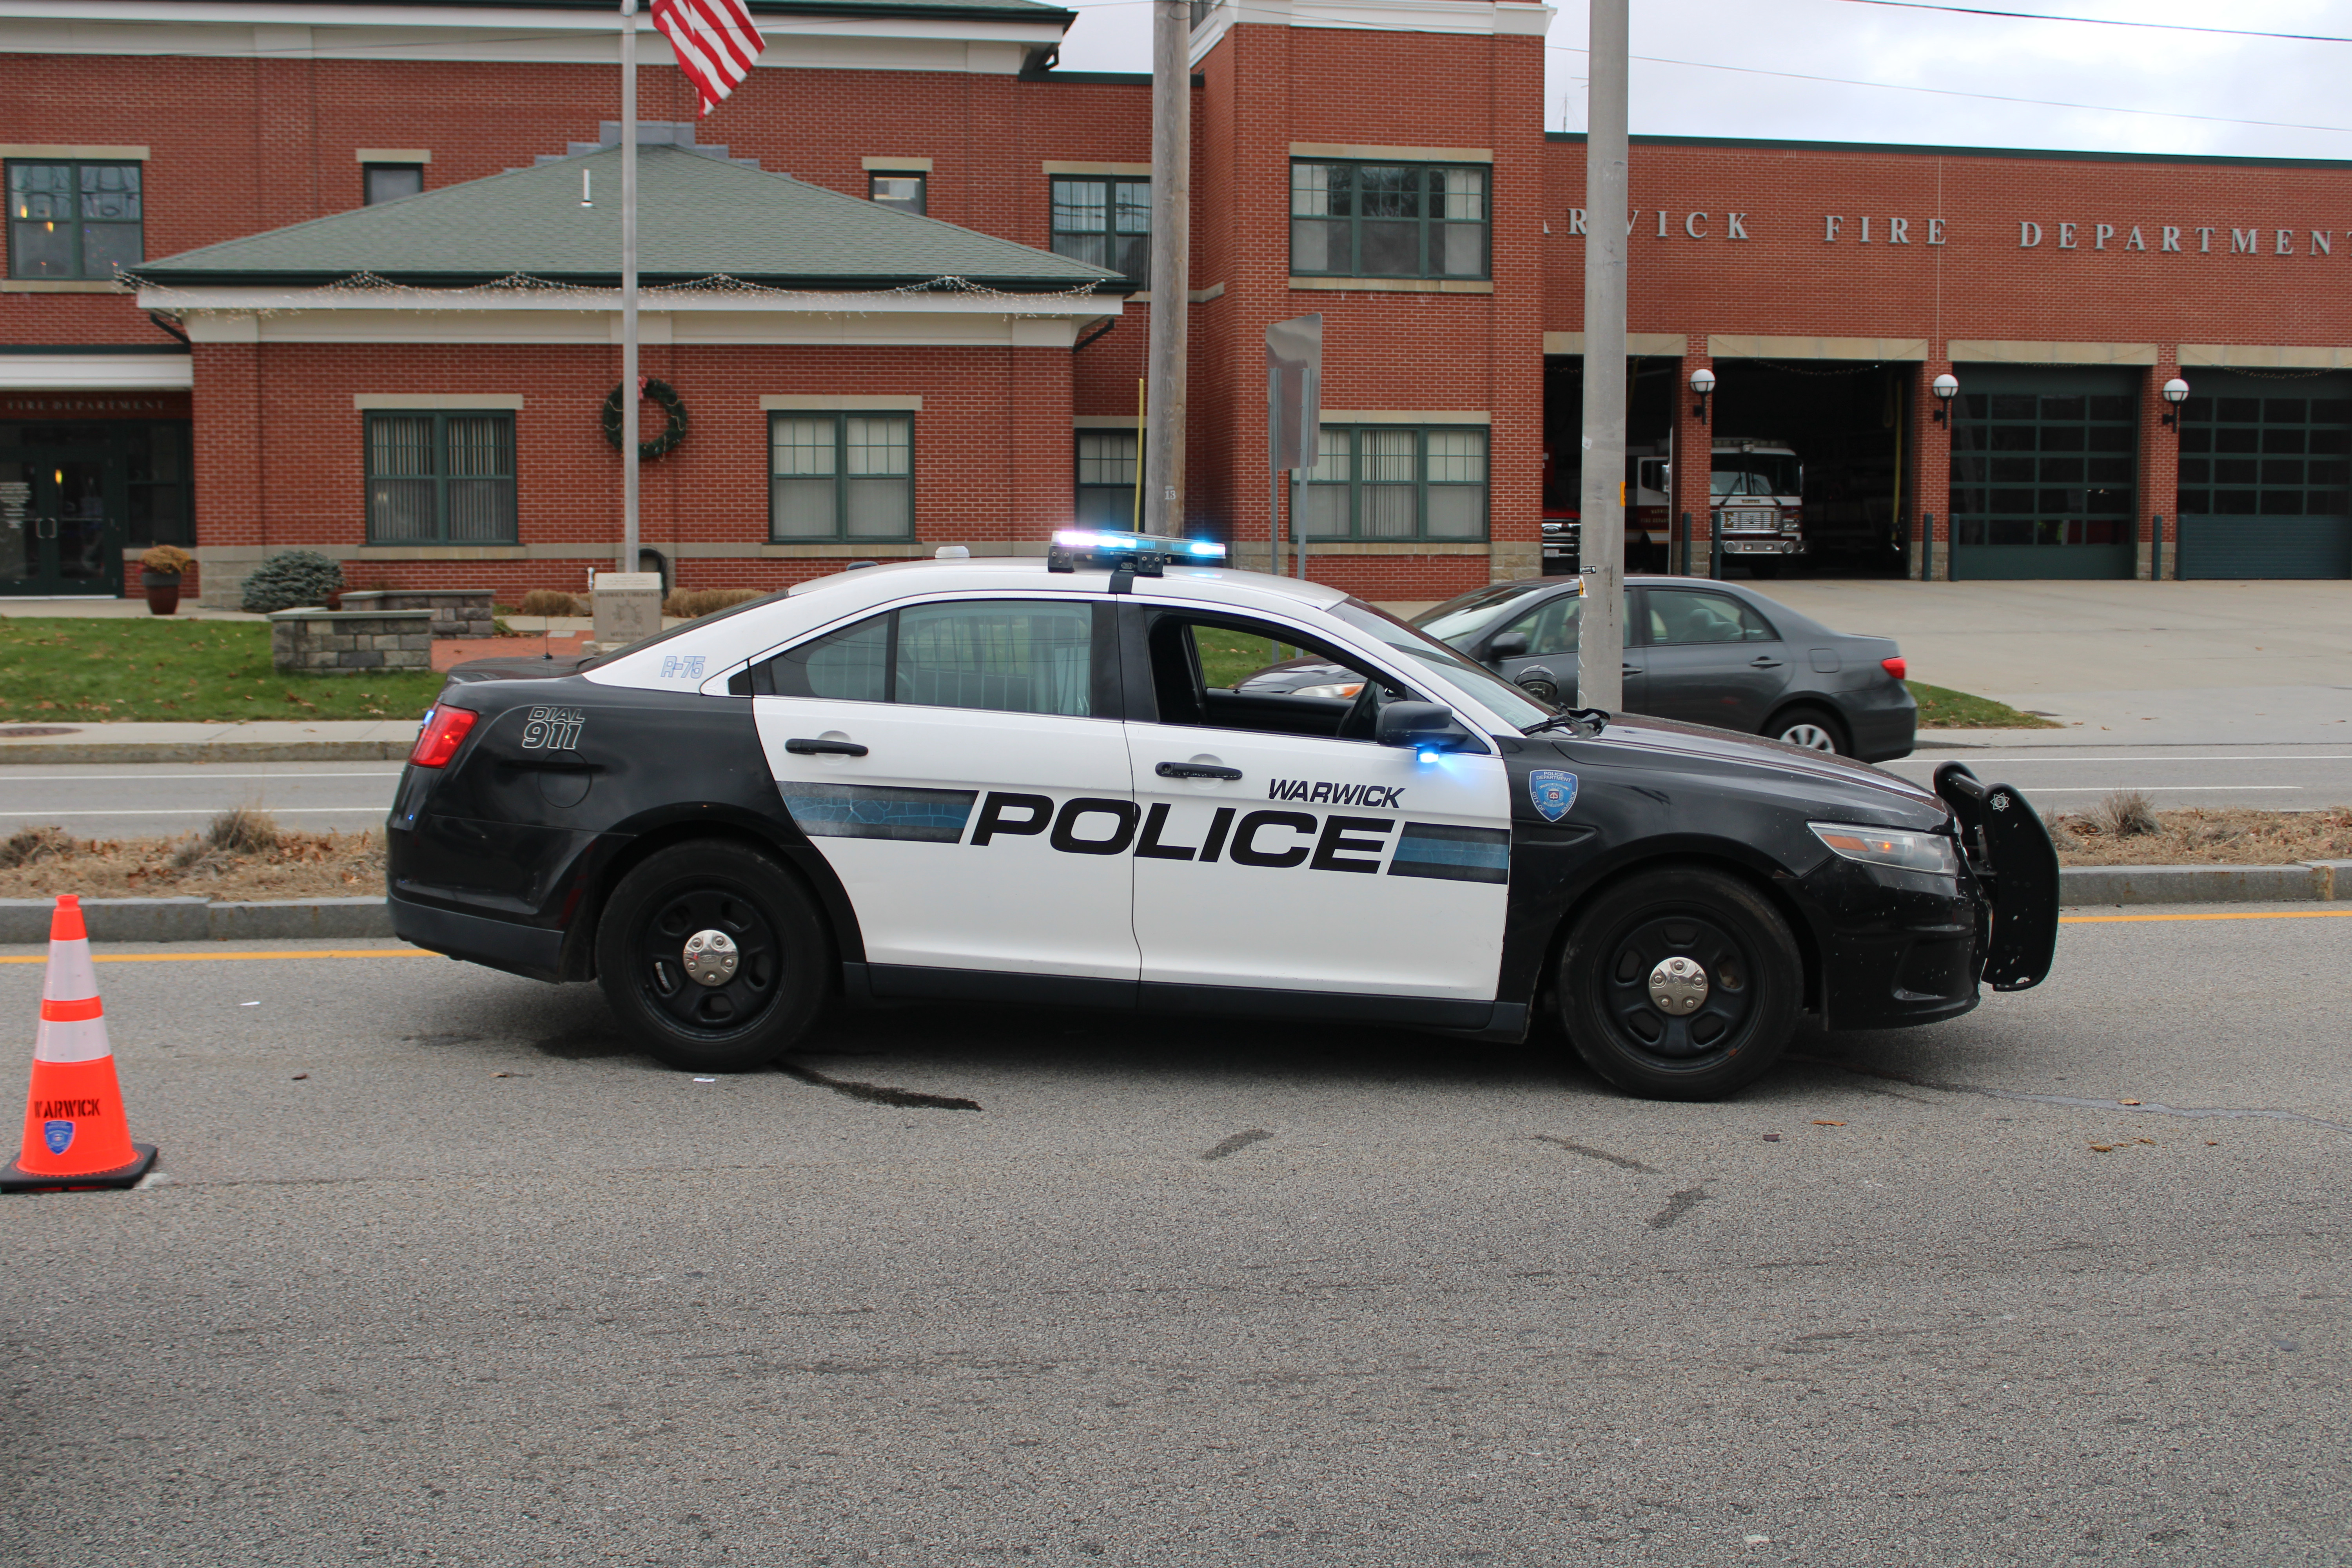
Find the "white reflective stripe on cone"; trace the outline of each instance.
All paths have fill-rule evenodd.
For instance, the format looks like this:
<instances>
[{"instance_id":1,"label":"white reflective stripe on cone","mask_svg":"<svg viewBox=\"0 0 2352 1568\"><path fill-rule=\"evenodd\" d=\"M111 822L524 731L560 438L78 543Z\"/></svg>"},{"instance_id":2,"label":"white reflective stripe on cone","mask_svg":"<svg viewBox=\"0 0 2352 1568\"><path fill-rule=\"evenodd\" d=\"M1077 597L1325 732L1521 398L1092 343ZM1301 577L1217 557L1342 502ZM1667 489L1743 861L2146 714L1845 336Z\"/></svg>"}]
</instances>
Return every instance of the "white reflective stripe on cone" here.
<instances>
[{"instance_id":1,"label":"white reflective stripe on cone","mask_svg":"<svg viewBox=\"0 0 2352 1568\"><path fill-rule=\"evenodd\" d=\"M110 1047L103 1016L70 1021L41 1020L37 1027L34 1057L37 1061L72 1063L110 1058Z\"/></svg>"},{"instance_id":2,"label":"white reflective stripe on cone","mask_svg":"<svg viewBox=\"0 0 2352 1568\"><path fill-rule=\"evenodd\" d=\"M85 938L50 942L42 994L44 1000L76 1001L96 997L99 994L89 944Z\"/></svg>"}]
</instances>

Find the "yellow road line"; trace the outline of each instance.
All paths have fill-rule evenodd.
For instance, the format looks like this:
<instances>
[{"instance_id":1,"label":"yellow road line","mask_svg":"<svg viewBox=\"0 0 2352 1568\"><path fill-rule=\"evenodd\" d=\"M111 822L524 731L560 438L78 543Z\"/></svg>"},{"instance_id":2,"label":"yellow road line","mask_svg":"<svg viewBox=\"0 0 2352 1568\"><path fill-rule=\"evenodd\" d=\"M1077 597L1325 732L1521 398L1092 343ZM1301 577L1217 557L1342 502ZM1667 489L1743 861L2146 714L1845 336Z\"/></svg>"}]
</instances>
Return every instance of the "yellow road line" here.
<instances>
[{"instance_id":1,"label":"yellow road line","mask_svg":"<svg viewBox=\"0 0 2352 1568\"><path fill-rule=\"evenodd\" d=\"M2352 918L2352 909L2318 910L2111 915L2060 917L2060 924L2132 922L2283 920L2323 918Z\"/></svg>"},{"instance_id":2,"label":"yellow road line","mask_svg":"<svg viewBox=\"0 0 2352 1568\"><path fill-rule=\"evenodd\" d=\"M439 956L415 948L389 948L383 949L153 953L150 954L93 954L94 962L100 963L129 963L163 962L199 962L331 959L361 959L399 956ZM0 964L31 964L47 963L46 955L0 957Z\"/></svg>"}]
</instances>

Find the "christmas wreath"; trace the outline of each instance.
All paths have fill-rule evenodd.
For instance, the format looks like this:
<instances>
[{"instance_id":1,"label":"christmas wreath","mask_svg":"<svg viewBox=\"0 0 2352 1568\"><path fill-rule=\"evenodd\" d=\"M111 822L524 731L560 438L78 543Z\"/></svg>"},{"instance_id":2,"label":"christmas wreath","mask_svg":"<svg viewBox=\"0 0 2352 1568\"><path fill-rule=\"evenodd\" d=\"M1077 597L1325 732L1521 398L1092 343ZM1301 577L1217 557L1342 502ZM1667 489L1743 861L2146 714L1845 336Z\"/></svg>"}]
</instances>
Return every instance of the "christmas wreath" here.
<instances>
[{"instance_id":1,"label":"christmas wreath","mask_svg":"<svg viewBox=\"0 0 2352 1568\"><path fill-rule=\"evenodd\" d=\"M656 405L666 415L666 423L658 435L639 442L639 458L646 462L659 458L682 442L687 433L688 421L686 405L673 387L657 378L639 377L640 397ZM622 387L617 384L603 405L602 422L605 438L617 451L623 441Z\"/></svg>"}]
</instances>

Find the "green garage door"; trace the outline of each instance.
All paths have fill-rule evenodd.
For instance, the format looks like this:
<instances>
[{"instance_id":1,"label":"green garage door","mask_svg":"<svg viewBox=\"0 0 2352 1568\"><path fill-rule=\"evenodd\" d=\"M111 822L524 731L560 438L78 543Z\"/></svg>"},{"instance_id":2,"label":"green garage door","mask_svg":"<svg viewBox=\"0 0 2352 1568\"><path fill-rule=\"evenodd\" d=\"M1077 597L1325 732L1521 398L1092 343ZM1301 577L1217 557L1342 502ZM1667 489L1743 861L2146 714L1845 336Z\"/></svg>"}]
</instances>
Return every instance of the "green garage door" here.
<instances>
[{"instance_id":1,"label":"green garage door","mask_svg":"<svg viewBox=\"0 0 2352 1568\"><path fill-rule=\"evenodd\" d=\"M1962 385L1953 417L1950 499L1953 575L1963 579L2128 578L2136 574L2136 459L2139 372L2109 368L1957 365L1954 373Z\"/></svg>"},{"instance_id":2,"label":"green garage door","mask_svg":"<svg viewBox=\"0 0 2352 1568\"><path fill-rule=\"evenodd\" d=\"M2352 574L2352 377L2262 378L2206 369L2194 373L2194 395L2182 405L2180 416L2179 575L2185 578L2344 578Z\"/></svg>"}]
</instances>

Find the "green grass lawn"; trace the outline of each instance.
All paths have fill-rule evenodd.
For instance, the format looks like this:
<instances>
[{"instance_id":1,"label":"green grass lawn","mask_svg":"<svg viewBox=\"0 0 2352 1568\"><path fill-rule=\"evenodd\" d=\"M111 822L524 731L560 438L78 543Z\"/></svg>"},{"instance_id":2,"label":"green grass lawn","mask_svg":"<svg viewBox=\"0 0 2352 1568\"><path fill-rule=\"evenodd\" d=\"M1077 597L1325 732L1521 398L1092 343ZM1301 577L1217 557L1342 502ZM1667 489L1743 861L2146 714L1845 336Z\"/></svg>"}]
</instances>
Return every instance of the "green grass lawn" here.
<instances>
[{"instance_id":1,"label":"green grass lawn","mask_svg":"<svg viewBox=\"0 0 2352 1568\"><path fill-rule=\"evenodd\" d=\"M1231 688L1236 681L1273 663L1297 656L1297 648L1284 645L1277 655L1267 638L1247 637L1214 626L1198 626L1193 631L1206 685L1212 688Z\"/></svg>"},{"instance_id":2,"label":"green grass lawn","mask_svg":"<svg viewBox=\"0 0 2352 1568\"><path fill-rule=\"evenodd\" d=\"M2064 727L2052 721L1985 698L1916 681L1906 682L1918 704L1918 726L1923 729L2034 729Z\"/></svg>"},{"instance_id":3,"label":"green grass lawn","mask_svg":"<svg viewBox=\"0 0 2352 1568\"><path fill-rule=\"evenodd\" d=\"M0 618L0 719L10 722L139 721L366 720L419 717L444 683L438 673L405 671L340 677L279 673L271 665L268 625L157 618L146 620L59 618Z\"/></svg>"}]
</instances>

